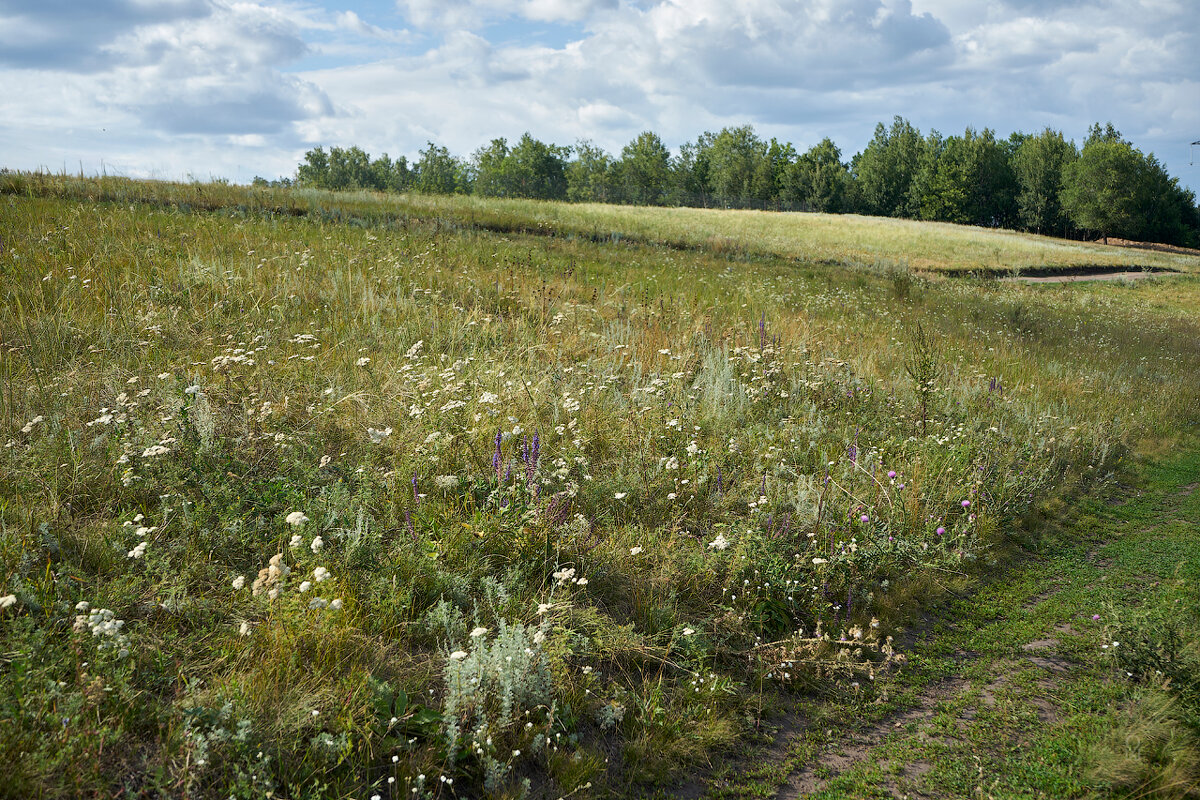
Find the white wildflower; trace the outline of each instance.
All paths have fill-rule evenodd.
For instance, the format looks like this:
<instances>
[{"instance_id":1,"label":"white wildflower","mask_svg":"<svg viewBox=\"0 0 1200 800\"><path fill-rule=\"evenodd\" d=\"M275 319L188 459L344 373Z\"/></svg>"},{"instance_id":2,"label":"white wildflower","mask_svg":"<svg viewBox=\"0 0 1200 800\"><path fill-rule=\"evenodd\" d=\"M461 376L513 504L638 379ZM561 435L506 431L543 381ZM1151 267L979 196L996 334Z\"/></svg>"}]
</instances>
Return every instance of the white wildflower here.
<instances>
[{"instance_id":1,"label":"white wildflower","mask_svg":"<svg viewBox=\"0 0 1200 800\"><path fill-rule=\"evenodd\" d=\"M292 511L285 518L286 523L295 527L299 527L310 520L302 511Z\"/></svg>"},{"instance_id":2,"label":"white wildflower","mask_svg":"<svg viewBox=\"0 0 1200 800\"><path fill-rule=\"evenodd\" d=\"M467 652L461 650L457 650L450 654L449 659L456 661L460 661L464 659L468 656Z\"/></svg>"},{"instance_id":3,"label":"white wildflower","mask_svg":"<svg viewBox=\"0 0 1200 800\"><path fill-rule=\"evenodd\" d=\"M232 582L232 586L234 590L240 590L244 588L246 579L244 575L238 575Z\"/></svg>"},{"instance_id":4,"label":"white wildflower","mask_svg":"<svg viewBox=\"0 0 1200 800\"><path fill-rule=\"evenodd\" d=\"M381 429L377 429L369 427L367 432L372 444L380 444L393 433L392 428L388 427Z\"/></svg>"},{"instance_id":5,"label":"white wildflower","mask_svg":"<svg viewBox=\"0 0 1200 800\"><path fill-rule=\"evenodd\" d=\"M0 598L0 610L6 609L15 605L17 601L16 594L8 594Z\"/></svg>"},{"instance_id":6,"label":"white wildflower","mask_svg":"<svg viewBox=\"0 0 1200 800\"><path fill-rule=\"evenodd\" d=\"M718 534L714 540L708 544L709 549L724 550L728 548L729 542L723 534Z\"/></svg>"},{"instance_id":7,"label":"white wildflower","mask_svg":"<svg viewBox=\"0 0 1200 800\"><path fill-rule=\"evenodd\" d=\"M473 629L470 634L470 638L477 638L483 636L488 632L488 628L480 626Z\"/></svg>"},{"instance_id":8,"label":"white wildflower","mask_svg":"<svg viewBox=\"0 0 1200 800\"><path fill-rule=\"evenodd\" d=\"M313 570L313 577L315 582L319 583L331 577L330 573L326 568L318 566Z\"/></svg>"},{"instance_id":9,"label":"white wildflower","mask_svg":"<svg viewBox=\"0 0 1200 800\"><path fill-rule=\"evenodd\" d=\"M313 554L317 554L323 547L324 543L322 537L318 535L311 543L310 548Z\"/></svg>"}]
</instances>

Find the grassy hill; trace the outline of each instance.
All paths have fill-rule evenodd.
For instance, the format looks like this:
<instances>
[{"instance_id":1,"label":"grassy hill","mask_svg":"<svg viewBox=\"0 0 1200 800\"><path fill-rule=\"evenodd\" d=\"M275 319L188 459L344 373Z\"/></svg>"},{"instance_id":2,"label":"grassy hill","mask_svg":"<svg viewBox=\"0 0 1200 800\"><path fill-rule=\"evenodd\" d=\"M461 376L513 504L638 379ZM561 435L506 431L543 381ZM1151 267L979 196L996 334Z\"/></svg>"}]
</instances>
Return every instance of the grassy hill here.
<instances>
[{"instance_id":1,"label":"grassy hill","mask_svg":"<svg viewBox=\"0 0 1200 800\"><path fill-rule=\"evenodd\" d=\"M629 206L411 194L335 193L316 190L248 189L234 186L131 181L119 178L75 179L66 176L0 174L0 193L164 203L188 208L255 210L352 220L362 224L386 224L413 218L495 231L589 238L598 241L630 241L734 255L773 256L871 269L904 268L920 272L996 275L1063 270L1137 268L1191 272L1200 269L1200 257L1193 253L1140 250L986 228L853 215Z\"/></svg>"},{"instance_id":2,"label":"grassy hill","mask_svg":"<svg viewBox=\"0 0 1200 800\"><path fill-rule=\"evenodd\" d=\"M335 797L650 797L752 742L771 710L813 701L846 716L887 707L907 656L899 638L925 608L1029 557L1062 498L1112 483L1132 456L1174 448L1200 421L1200 279L1191 274L1101 286L1027 287L980 280L928 280L912 271L1112 263L1195 269L1181 257L936 225L846 217L344 195L13 175L0 179L0 388L0 598L0 756L10 767L7 796L141 795Z\"/></svg>"}]
</instances>

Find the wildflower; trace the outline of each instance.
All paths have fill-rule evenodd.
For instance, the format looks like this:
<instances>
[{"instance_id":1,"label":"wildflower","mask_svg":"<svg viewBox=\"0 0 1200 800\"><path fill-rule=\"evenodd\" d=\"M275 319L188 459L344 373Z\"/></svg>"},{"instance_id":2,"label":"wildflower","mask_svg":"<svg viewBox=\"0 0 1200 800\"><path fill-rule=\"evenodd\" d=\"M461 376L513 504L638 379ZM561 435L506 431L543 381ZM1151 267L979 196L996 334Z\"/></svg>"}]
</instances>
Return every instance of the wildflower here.
<instances>
[{"instance_id":1,"label":"wildflower","mask_svg":"<svg viewBox=\"0 0 1200 800\"><path fill-rule=\"evenodd\" d=\"M285 518L286 523L295 527L299 527L310 520L302 511L292 511Z\"/></svg>"},{"instance_id":2,"label":"wildflower","mask_svg":"<svg viewBox=\"0 0 1200 800\"><path fill-rule=\"evenodd\" d=\"M459 480L456 475L440 475L434 477L434 483L436 487L442 490L450 490L455 488L458 486Z\"/></svg>"},{"instance_id":3,"label":"wildflower","mask_svg":"<svg viewBox=\"0 0 1200 800\"><path fill-rule=\"evenodd\" d=\"M44 421L44 417L41 415L37 415L21 428L21 432L27 434L31 433L34 426Z\"/></svg>"},{"instance_id":4,"label":"wildflower","mask_svg":"<svg viewBox=\"0 0 1200 800\"><path fill-rule=\"evenodd\" d=\"M484 391L479 399L479 403L484 404L496 404L499 399L498 395L494 393Z\"/></svg>"},{"instance_id":5,"label":"wildflower","mask_svg":"<svg viewBox=\"0 0 1200 800\"><path fill-rule=\"evenodd\" d=\"M245 584L245 575L238 575L232 582L232 586L234 590L240 590L244 588Z\"/></svg>"},{"instance_id":6,"label":"wildflower","mask_svg":"<svg viewBox=\"0 0 1200 800\"><path fill-rule=\"evenodd\" d=\"M470 638L477 638L483 636L488 632L488 628L480 626L473 629L470 633Z\"/></svg>"},{"instance_id":7,"label":"wildflower","mask_svg":"<svg viewBox=\"0 0 1200 800\"><path fill-rule=\"evenodd\" d=\"M199 384L192 384L184 389L184 393L187 395L194 395L198 394L201 390Z\"/></svg>"},{"instance_id":8,"label":"wildflower","mask_svg":"<svg viewBox=\"0 0 1200 800\"><path fill-rule=\"evenodd\" d=\"M863 514L860 518L860 522L865 523L869 522L869 516L865 514Z\"/></svg>"},{"instance_id":9,"label":"wildflower","mask_svg":"<svg viewBox=\"0 0 1200 800\"><path fill-rule=\"evenodd\" d=\"M360 357L356 362L356 366L361 367L368 365L371 361L371 358L367 357Z\"/></svg>"},{"instance_id":10,"label":"wildflower","mask_svg":"<svg viewBox=\"0 0 1200 800\"><path fill-rule=\"evenodd\" d=\"M729 542L723 534L718 534L716 538L707 545L711 549L715 549L721 551L727 549L729 545Z\"/></svg>"},{"instance_id":11,"label":"wildflower","mask_svg":"<svg viewBox=\"0 0 1200 800\"><path fill-rule=\"evenodd\" d=\"M816 557L811 560L814 565L819 565L828 563L828 560L820 557Z\"/></svg>"},{"instance_id":12,"label":"wildflower","mask_svg":"<svg viewBox=\"0 0 1200 800\"><path fill-rule=\"evenodd\" d=\"M539 603L537 612L539 615L543 615L549 612L552 608L552 604L546 603Z\"/></svg>"},{"instance_id":13,"label":"wildflower","mask_svg":"<svg viewBox=\"0 0 1200 800\"><path fill-rule=\"evenodd\" d=\"M300 583L299 588L300 593L305 593L311 588L312 584L310 581L306 580Z\"/></svg>"},{"instance_id":14,"label":"wildflower","mask_svg":"<svg viewBox=\"0 0 1200 800\"><path fill-rule=\"evenodd\" d=\"M377 429L368 427L367 432L372 444L380 444L393 432L391 427L387 427L383 429Z\"/></svg>"},{"instance_id":15,"label":"wildflower","mask_svg":"<svg viewBox=\"0 0 1200 800\"><path fill-rule=\"evenodd\" d=\"M128 558L140 559L145 553L148 543L147 541L142 541L126 554Z\"/></svg>"},{"instance_id":16,"label":"wildflower","mask_svg":"<svg viewBox=\"0 0 1200 800\"><path fill-rule=\"evenodd\" d=\"M689 627L685 627L682 632L682 636L690 636L695 633L694 629Z\"/></svg>"},{"instance_id":17,"label":"wildflower","mask_svg":"<svg viewBox=\"0 0 1200 800\"><path fill-rule=\"evenodd\" d=\"M91 427L97 425L106 425L111 424L114 418L114 414L110 412L108 408L102 408L100 416L86 424L87 427Z\"/></svg>"},{"instance_id":18,"label":"wildflower","mask_svg":"<svg viewBox=\"0 0 1200 800\"><path fill-rule=\"evenodd\" d=\"M309 602L308 607L311 610L320 610L326 608L329 602L321 598L315 598Z\"/></svg>"},{"instance_id":19,"label":"wildflower","mask_svg":"<svg viewBox=\"0 0 1200 800\"><path fill-rule=\"evenodd\" d=\"M327 466L331 461L332 457L328 455L323 455L320 460L319 464L319 468L323 468Z\"/></svg>"},{"instance_id":20,"label":"wildflower","mask_svg":"<svg viewBox=\"0 0 1200 800\"><path fill-rule=\"evenodd\" d=\"M940 536L944 535L946 533L946 529L940 526L936 529L936 533L939 537Z\"/></svg>"},{"instance_id":21,"label":"wildflower","mask_svg":"<svg viewBox=\"0 0 1200 800\"><path fill-rule=\"evenodd\" d=\"M630 554L635 556L643 552L643 548L640 546L636 546L631 548L630 549Z\"/></svg>"},{"instance_id":22,"label":"wildflower","mask_svg":"<svg viewBox=\"0 0 1200 800\"><path fill-rule=\"evenodd\" d=\"M15 594L8 594L0 598L0 610L6 609L15 605L17 599Z\"/></svg>"},{"instance_id":23,"label":"wildflower","mask_svg":"<svg viewBox=\"0 0 1200 800\"><path fill-rule=\"evenodd\" d=\"M323 567L319 566L314 569L313 574L314 581L318 583L322 582L330 577L331 577L329 571Z\"/></svg>"},{"instance_id":24,"label":"wildflower","mask_svg":"<svg viewBox=\"0 0 1200 800\"><path fill-rule=\"evenodd\" d=\"M156 444L145 448L142 454L142 458L150 458L166 454L171 452L171 449L161 444Z\"/></svg>"},{"instance_id":25,"label":"wildflower","mask_svg":"<svg viewBox=\"0 0 1200 800\"><path fill-rule=\"evenodd\" d=\"M335 598L334 600L330 601L329 605L330 609L335 610L341 610L343 607L343 600L340 598Z\"/></svg>"},{"instance_id":26,"label":"wildflower","mask_svg":"<svg viewBox=\"0 0 1200 800\"><path fill-rule=\"evenodd\" d=\"M613 496L618 500L622 500L627 496L628 492L618 492Z\"/></svg>"},{"instance_id":27,"label":"wildflower","mask_svg":"<svg viewBox=\"0 0 1200 800\"><path fill-rule=\"evenodd\" d=\"M243 621L240 626L239 630L240 636L249 636L251 632L251 627L248 622Z\"/></svg>"},{"instance_id":28,"label":"wildflower","mask_svg":"<svg viewBox=\"0 0 1200 800\"><path fill-rule=\"evenodd\" d=\"M889 470L886 476L890 479L894 479L897 475L897 473L893 470Z\"/></svg>"},{"instance_id":29,"label":"wildflower","mask_svg":"<svg viewBox=\"0 0 1200 800\"><path fill-rule=\"evenodd\" d=\"M962 500L961 505L964 509L970 507L971 504L969 500Z\"/></svg>"},{"instance_id":30,"label":"wildflower","mask_svg":"<svg viewBox=\"0 0 1200 800\"><path fill-rule=\"evenodd\" d=\"M1093 621L1099 621L1101 618L1099 614L1095 614L1091 617Z\"/></svg>"},{"instance_id":31,"label":"wildflower","mask_svg":"<svg viewBox=\"0 0 1200 800\"><path fill-rule=\"evenodd\" d=\"M450 654L449 659L456 661L460 661L464 659L468 656L467 652L461 650L457 650Z\"/></svg>"},{"instance_id":32,"label":"wildflower","mask_svg":"<svg viewBox=\"0 0 1200 800\"><path fill-rule=\"evenodd\" d=\"M299 534L293 534L289 541L289 548L294 549L298 548L303 542L303 537Z\"/></svg>"},{"instance_id":33,"label":"wildflower","mask_svg":"<svg viewBox=\"0 0 1200 800\"><path fill-rule=\"evenodd\" d=\"M324 543L322 537L318 535L315 537L310 546L310 548L313 554L317 554L323 547Z\"/></svg>"}]
</instances>

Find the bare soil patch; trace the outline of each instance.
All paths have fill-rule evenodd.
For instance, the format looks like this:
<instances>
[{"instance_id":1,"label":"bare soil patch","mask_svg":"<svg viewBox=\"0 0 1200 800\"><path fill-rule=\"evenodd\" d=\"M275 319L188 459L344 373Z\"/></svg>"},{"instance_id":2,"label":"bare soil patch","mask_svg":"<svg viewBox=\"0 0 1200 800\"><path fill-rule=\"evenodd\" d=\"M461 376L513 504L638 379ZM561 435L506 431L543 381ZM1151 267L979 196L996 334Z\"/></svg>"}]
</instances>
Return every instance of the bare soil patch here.
<instances>
[{"instance_id":1,"label":"bare soil patch","mask_svg":"<svg viewBox=\"0 0 1200 800\"><path fill-rule=\"evenodd\" d=\"M1200 250L1192 248L1153 242L1142 242L1112 237L1097 239L1095 243L1113 246L1148 250L1186 255L1200 255Z\"/></svg>"},{"instance_id":2,"label":"bare soil patch","mask_svg":"<svg viewBox=\"0 0 1200 800\"><path fill-rule=\"evenodd\" d=\"M1141 270L1133 271L1125 270L1123 271L1101 272L1081 274L1072 274L1037 276L1019 276L1004 278L1001 280L1007 282L1032 283L1061 283L1085 281L1139 280L1163 275L1176 274L1164 271L1151 271Z\"/></svg>"}]
</instances>

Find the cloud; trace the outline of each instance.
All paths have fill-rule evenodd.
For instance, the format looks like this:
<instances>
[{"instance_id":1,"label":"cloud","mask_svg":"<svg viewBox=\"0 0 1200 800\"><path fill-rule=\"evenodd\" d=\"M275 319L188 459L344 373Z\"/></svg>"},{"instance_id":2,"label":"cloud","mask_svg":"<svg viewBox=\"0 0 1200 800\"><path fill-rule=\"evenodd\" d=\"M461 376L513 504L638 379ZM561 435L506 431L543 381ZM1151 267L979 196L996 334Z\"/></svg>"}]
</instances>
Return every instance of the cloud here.
<instances>
[{"instance_id":1,"label":"cloud","mask_svg":"<svg viewBox=\"0 0 1200 800\"><path fill-rule=\"evenodd\" d=\"M960 132L967 125L1007 132L1052 126L1081 139L1090 122L1111 120L1141 147L1154 150L1186 179L1186 145L1200 134L1200 6L1192 0L517 0L397 0L386 10L323 8L314 0L49 0L0 0L0 139L26 163L45 153L72 161L77 150L205 174L218 169L290 172L307 146L359 144L370 152L413 155L431 139L464 156L496 136L514 139L524 132L560 144L588 137L614 153L642 130L653 129L674 147L705 130L747 123L804 149L828 134L850 155L865 145L876 122L902 114L926 131Z\"/></svg>"},{"instance_id":2,"label":"cloud","mask_svg":"<svg viewBox=\"0 0 1200 800\"><path fill-rule=\"evenodd\" d=\"M144 25L198 20L213 14L214 6L209 0L162 0L158 2L140 2L136 0L38 0L34 3L3 0L0 4L0 65L22 68L33 68L83 72L105 68L119 61L120 55L109 50L109 46L119 37Z\"/></svg>"},{"instance_id":3,"label":"cloud","mask_svg":"<svg viewBox=\"0 0 1200 800\"><path fill-rule=\"evenodd\" d=\"M579 22L590 18L599 12L618 8L618 0L397 0L398 10L416 27L446 30L477 30L494 21L513 17L538 22Z\"/></svg>"},{"instance_id":4,"label":"cloud","mask_svg":"<svg viewBox=\"0 0 1200 800\"><path fill-rule=\"evenodd\" d=\"M85 50L93 54L83 60L92 65L89 73L59 80L96 99L80 103L84 108L94 103L112 111L120 110L151 129L173 134L269 134L285 132L296 120L335 113L332 102L313 85L296 76L282 73L280 68L309 52L302 34L302 20L281 10L254 3L176 2L149 5L105 0L94 7L84 2L86 22L99 20ZM59 44L78 43L82 26L60 25ZM56 19L63 23L71 16L39 7L40 25L48 29ZM35 62L21 65L25 70L57 71L63 61L47 66ZM8 84L17 94L30 85L29 77ZM29 97L29 106L39 102Z\"/></svg>"}]
</instances>

